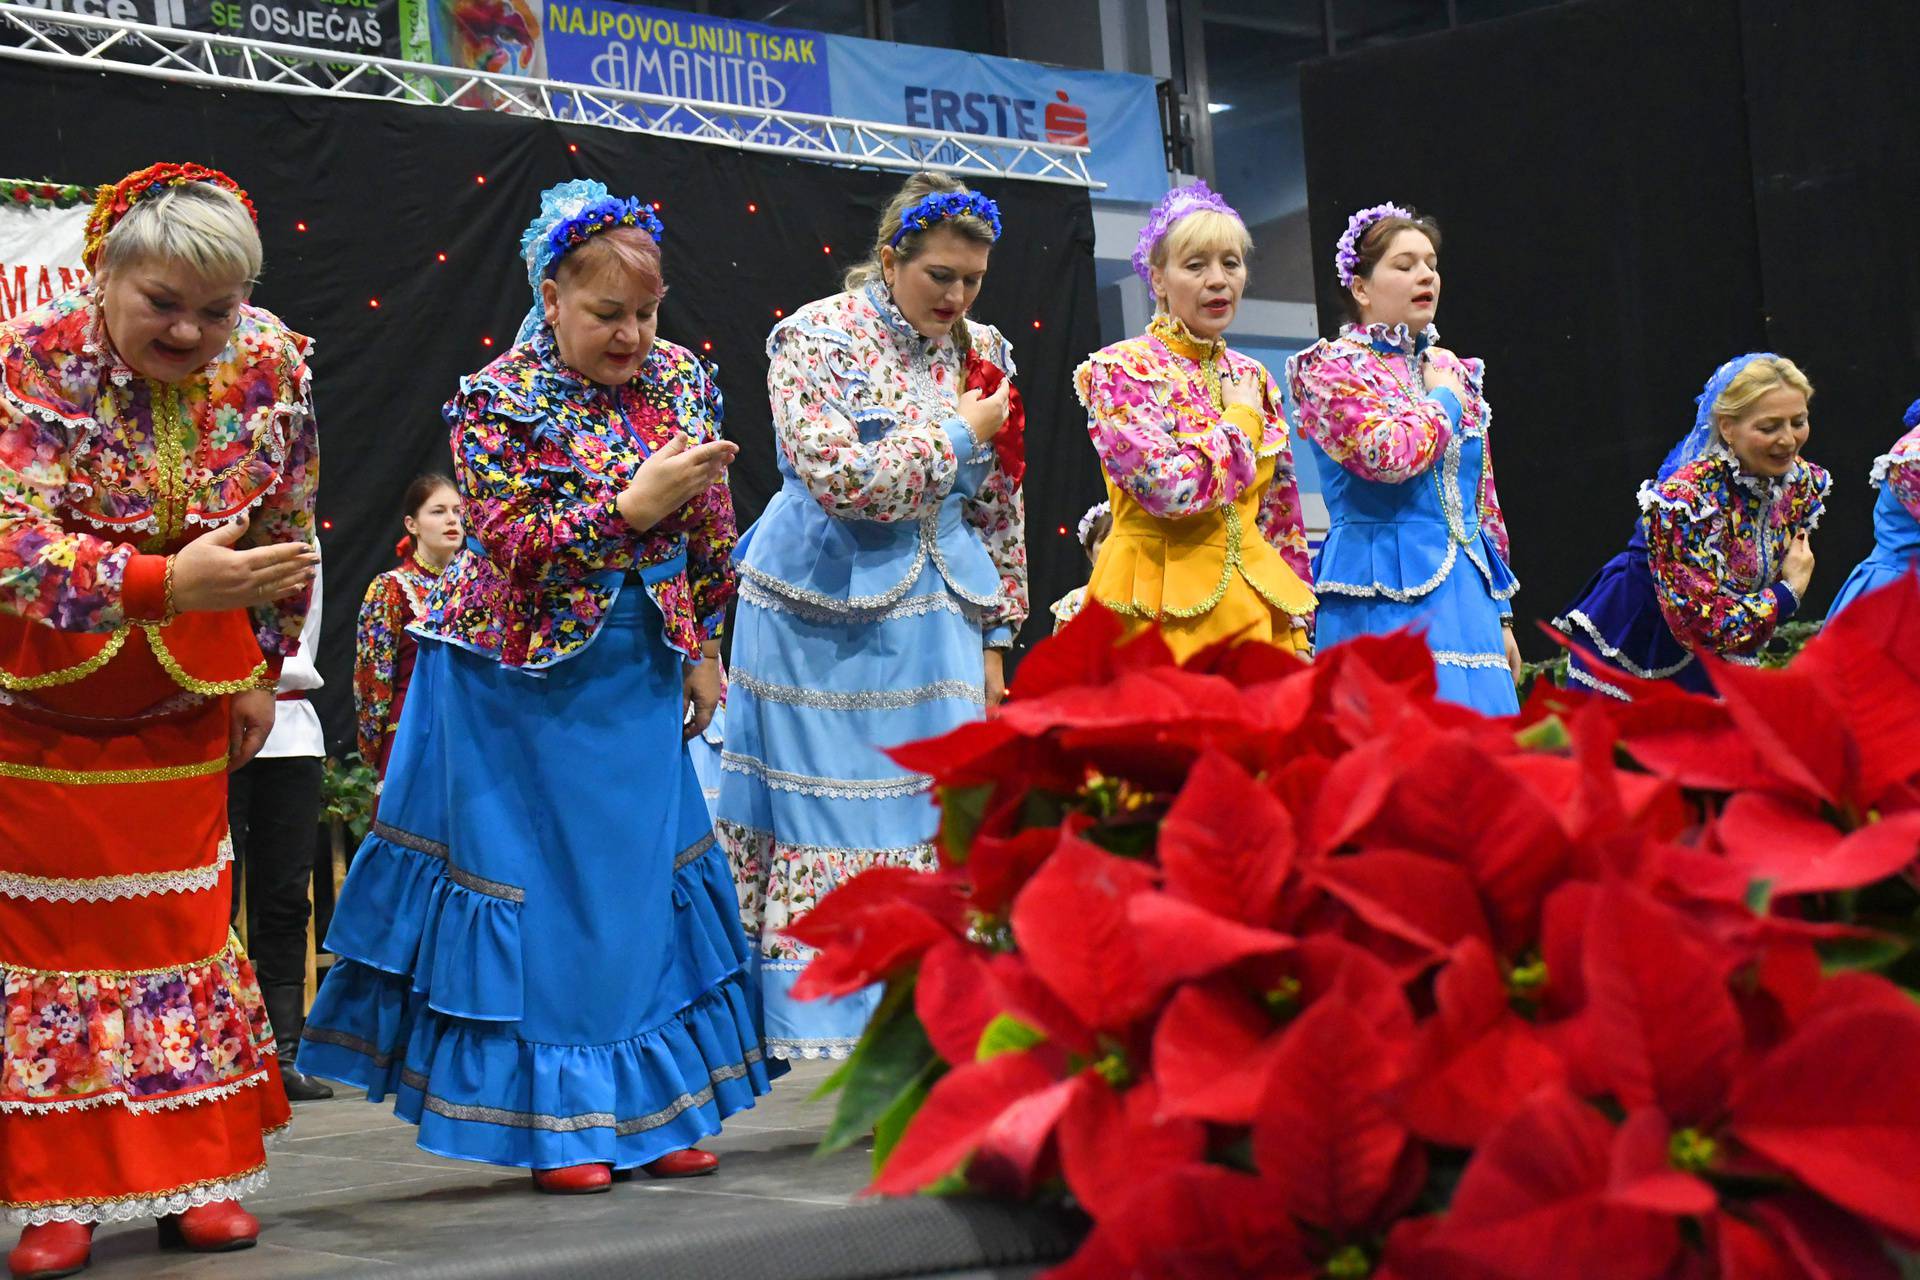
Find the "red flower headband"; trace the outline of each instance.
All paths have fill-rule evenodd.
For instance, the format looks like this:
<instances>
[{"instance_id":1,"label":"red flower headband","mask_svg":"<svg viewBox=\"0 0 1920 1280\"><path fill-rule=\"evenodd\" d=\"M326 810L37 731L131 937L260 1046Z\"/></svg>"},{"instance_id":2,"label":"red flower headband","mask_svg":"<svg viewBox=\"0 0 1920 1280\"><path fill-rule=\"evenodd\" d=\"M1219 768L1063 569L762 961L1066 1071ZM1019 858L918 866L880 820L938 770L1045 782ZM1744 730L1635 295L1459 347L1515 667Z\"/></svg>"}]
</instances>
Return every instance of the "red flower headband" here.
<instances>
[{"instance_id":1,"label":"red flower headband","mask_svg":"<svg viewBox=\"0 0 1920 1280\"><path fill-rule=\"evenodd\" d=\"M160 163L132 173L113 184L101 188L84 227L83 262L89 272L95 272L107 236L135 204L153 190L201 182L210 183L237 196L257 225L257 212L244 190L224 172L189 162L184 164Z\"/></svg>"}]
</instances>

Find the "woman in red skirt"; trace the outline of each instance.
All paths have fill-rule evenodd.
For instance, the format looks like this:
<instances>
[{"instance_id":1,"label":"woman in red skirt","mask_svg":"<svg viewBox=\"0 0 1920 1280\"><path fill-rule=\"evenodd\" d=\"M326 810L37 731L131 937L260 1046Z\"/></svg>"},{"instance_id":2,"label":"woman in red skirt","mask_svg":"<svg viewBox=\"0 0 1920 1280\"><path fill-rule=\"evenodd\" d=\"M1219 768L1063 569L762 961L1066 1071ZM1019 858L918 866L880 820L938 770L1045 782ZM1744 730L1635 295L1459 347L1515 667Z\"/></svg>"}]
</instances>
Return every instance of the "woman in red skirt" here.
<instances>
[{"instance_id":1,"label":"woman in red skirt","mask_svg":"<svg viewBox=\"0 0 1920 1280\"><path fill-rule=\"evenodd\" d=\"M263 1134L288 1122L271 1031L249 961L228 928L231 897L225 775L257 751L272 723L277 667L297 643L314 567L312 508L317 458L305 339L246 301L262 259L250 203L227 175L193 165L155 165L103 190L86 227L88 284L0 327L0 983L5 984L0 1046L0 1208L25 1229L8 1260L13 1277L61 1277L85 1268L96 1223L157 1216L162 1242L208 1251L252 1245L260 1225L234 1202L265 1180Z\"/></svg>"}]
</instances>

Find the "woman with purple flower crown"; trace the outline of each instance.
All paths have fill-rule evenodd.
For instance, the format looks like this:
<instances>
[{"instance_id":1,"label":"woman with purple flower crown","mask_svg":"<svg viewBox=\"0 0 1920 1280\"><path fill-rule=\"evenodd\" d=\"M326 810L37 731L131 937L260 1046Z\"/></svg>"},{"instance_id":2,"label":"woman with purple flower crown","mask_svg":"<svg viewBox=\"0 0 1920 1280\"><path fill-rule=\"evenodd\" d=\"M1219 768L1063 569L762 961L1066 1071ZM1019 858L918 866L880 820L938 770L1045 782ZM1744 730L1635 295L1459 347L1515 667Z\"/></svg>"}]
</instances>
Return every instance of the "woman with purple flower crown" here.
<instances>
[{"instance_id":1,"label":"woman with purple flower crown","mask_svg":"<svg viewBox=\"0 0 1920 1280\"><path fill-rule=\"evenodd\" d=\"M730 875L681 739L704 728L718 698L717 647L733 581L734 516L724 471L736 447L719 439L720 395L699 358L655 336L661 298L660 223L649 206L587 180L549 188L521 246L535 300L514 347L463 384L446 409L468 538L437 579L416 628L420 650L388 766L378 818L344 886L326 945L338 956L306 1024L302 1069L364 1088L372 1102L394 1092L396 1113L419 1126L418 1145L440 1155L532 1169L535 1187L554 1194L606 1191L615 1171L639 1167L655 1177L712 1173L717 1158L693 1147L769 1087L757 999Z\"/></svg>"},{"instance_id":2,"label":"woman with purple flower crown","mask_svg":"<svg viewBox=\"0 0 1920 1280\"><path fill-rule=\"evenodd\" d=\"M1224 340L1246 284L1252 239L1237 212L1201 181L1171 190L1146 220L1131 261L1154 294L1157 309L1144 334L1095 351L1073 377L1107 481L1112 525L1092 571L1085 595L1126 618L1131 630L1156 625L1175 654L1183 658L1217 643L1256 641L1306 653L1309 620L1315 608L1301 509L1279 388L1258 363L1228 348Z\"/></svg>"},{"instance_id":3,"label":"woman with purple flower crown","mask_svg":"<svg viewBox=\"0 0 1920 1280\"><path fill-rule=\"evenodd\" d=\"M1001 657L1026 614L1027 583L1019 452L1005 439L1014 369L1009 342L992 326L967 320L1002 225L994 202L943 176L924 172L909 179L883 212L872 257L847 275L845 291L807 304L774 328L768 340L769 384L782 486L740 542L740 579L716 829L732 860L746 932L758 942L769 1054L783 1058L846 1057L879 999L877 988L829 1001L798 1003L789 993L811 954L780 932L844 880L876 864L932 870L937 812L928 802L929 777L904 771L882 748L943 734L997 705L1002 691Z\"/></svg>"},{"instance_id":4,"label":"woman with purple flower crown","mask_svg":"<svg viewBox=\"0 0 1920 1280\"><path fill-rule=\"evenodd\" d=\"M1511 598L1519 586L1508 564L1509 543L1494 483L1488 436L1491 413L1483 391L1484 365L1440 347L1432 323L1440 296L1439 230L1431 219L1389 203L1354 213L1338 245L1335 266L1352 323L1288 361L1288 379L1322 480L1331 526L1316 565L1321 604L1316 642L1324 647L1353 637L1411 627L1421 630L1435 658L1440 696L1494 715L1516 713L1520 655L1511 630Z\"/></svg>"}]
</instances>

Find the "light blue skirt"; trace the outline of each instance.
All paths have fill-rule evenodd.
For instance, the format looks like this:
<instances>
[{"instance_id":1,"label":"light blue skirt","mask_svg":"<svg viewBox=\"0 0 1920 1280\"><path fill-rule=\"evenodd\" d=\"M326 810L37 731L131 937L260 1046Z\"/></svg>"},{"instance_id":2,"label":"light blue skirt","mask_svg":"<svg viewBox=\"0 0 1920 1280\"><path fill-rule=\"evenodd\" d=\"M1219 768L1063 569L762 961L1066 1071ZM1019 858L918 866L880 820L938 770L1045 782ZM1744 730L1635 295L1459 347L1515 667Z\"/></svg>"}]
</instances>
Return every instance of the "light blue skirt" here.
<instances>
[{"instance_id":1,"label":"light blue skirt","mask_svg":"<svg viewBox=\"0 0 1920 1280\"><path fill-rule=\"evenodd\" d=\"M727 866L681 740L681 660L663 642L661 617L644 590L628 587L585 652L534 676L447 643L424 639L394 748L379 816L346 881L326 944L338 957L310 1013L300 1055L301 1069L365 1089L371 1102L393 1093L395 1114L419 1126L418 1145L437 1155L543 1169L592 1162L632 1168L719 1132L723 1117L750 1106L778 1072L762 1059L759 1000Z\"/></svg>"},{"instance_id":2,"label":"light blue skirt","mask_svg":"<svg viewBox=\"0 0 1920 1280\"><path fill-rule=\"evenodd\" d=\"M779 1058L844 1057L853 1049L880 995L874 988L831 1001L796 1002L789 992L813 954L780 932L844 880L875 864L933 870L938 813L931 801L929 779L895 764L882 749L939 735L984 715L983 631L978 619L929 567L902 601L886 609L840 615L793 602L747 580L737 607L716 828L732 860L744 928L756 947L765 1007L767 1052Z\"/></svg>"}]
</instances>

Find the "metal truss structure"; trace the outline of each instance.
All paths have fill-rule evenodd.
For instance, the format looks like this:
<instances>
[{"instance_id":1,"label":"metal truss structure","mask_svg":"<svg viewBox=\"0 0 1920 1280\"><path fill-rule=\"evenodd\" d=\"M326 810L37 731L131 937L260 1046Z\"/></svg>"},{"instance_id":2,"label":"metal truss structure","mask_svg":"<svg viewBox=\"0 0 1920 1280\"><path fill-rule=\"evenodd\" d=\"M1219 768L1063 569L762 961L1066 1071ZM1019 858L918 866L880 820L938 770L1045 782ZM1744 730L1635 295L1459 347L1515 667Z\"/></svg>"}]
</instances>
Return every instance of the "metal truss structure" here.
<instances>
[{"instance_id":1,"label":"metal truss structure","mask_svg":"<svg viewBox=\"0 0 1920 1280\"><path fill-rule=\"evenodd\" d=\"M936 169L964 177L1019 179L1099 189L1105 186L1088 172L1086 147L888 124L469 70L145 24L0 2L0 57L84 70L104 71L221 88L388 101L428 107L502 111L537 119L588 124L843 165L898 170Z\"/></svg>"}]
</instances>

